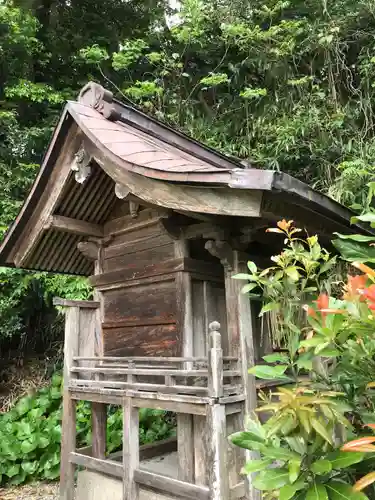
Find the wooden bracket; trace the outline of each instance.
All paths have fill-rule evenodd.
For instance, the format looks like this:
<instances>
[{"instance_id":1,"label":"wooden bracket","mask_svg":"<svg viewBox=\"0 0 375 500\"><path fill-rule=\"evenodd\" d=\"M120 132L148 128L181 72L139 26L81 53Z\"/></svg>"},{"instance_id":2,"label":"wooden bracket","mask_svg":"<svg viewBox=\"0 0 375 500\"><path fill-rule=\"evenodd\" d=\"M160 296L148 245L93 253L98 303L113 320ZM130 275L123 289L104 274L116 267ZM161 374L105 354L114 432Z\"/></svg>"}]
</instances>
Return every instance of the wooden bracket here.
<instances>
[{"instance_id":1,"label":"wooden bracket","mask_svg":"<svg viewBox=\"0 0 375 500\"><path fill-rule=\"evenodd\" d=\"M89 260L97 261L98 264L97 273L101 273L103 269L104 253L104 249L110 242L114 236L110 235L103 238L90 238L86 241L78 243L77 247L80 252Z\"/></svg>"},{"instance_id":2,"label":"wooden bracket","mask_svg":"<svg viewBox=\"0 0 375 500\"><path fill-rule=\"evenodd\" d=\"M221 264L229 271L232 271L234 268L234 263L233 250L231 246L228 242L219 240L208 240L205 245L205 249L212 255L220 259Z\"/></svg>"},{"instance_id":3,"label":"wooden bracket","mask_svg":"<svg viewBox=\"0 0 375 500\"><path fill-rule=\"evenodd\" d=\"M71 170L75 172L75 179L78 183L83 184L88 177L90 176L91 172L91 168L90 163L92 158L90 154L86 150L82 144L81 146L74 156L74 159L71 166Z\"/></svg>"}]
</instances>

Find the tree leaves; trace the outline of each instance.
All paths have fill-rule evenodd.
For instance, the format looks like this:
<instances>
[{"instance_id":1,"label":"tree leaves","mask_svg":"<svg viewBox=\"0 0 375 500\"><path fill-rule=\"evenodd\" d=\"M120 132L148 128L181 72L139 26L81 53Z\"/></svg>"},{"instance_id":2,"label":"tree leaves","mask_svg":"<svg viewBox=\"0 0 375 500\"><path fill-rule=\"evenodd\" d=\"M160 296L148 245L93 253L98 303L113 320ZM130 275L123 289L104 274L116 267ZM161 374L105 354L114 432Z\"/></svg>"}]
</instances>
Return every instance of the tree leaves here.
<instances>
[{"instance_id":1,"label":"tree leaves","mask_svg":"<svg viewBox=\"0 0 375 500\"><path fill-rule=\"evenodd\" d=\"M289 474L287 469L281 468L277 468L273 469L269 469L261 472L257 474L253 481L253 486L258 489L264 491L278 489L285 485L289 483Z\"/></svg>"},{"instance_id":2,"label":"tree leaves","mask_svg":"<svg viewBox=\"0 0 375 500\"><path fill-rule=\"evenodd\" d=\"M327 455L325 458L331 462L332 468L337 470L349 467L354 464L358 463L362 461L364 457L364 453L358 452L349 452L337 451Z\"/></svg>"},{"instance_id":3,"label":"tree leaves","mask_svg":"<svg viewBox=\"0 0 375 500\"><path fill-rule=\"evenodd\" d=\"M328 496L327 491L324 485L314 482L312 486L307 490L306 496L306 500L328 500Z\"/></svg>"},{"instance_id":4,"label":"tree leaves","mask_svg":"<svg viewBox=\"0 0 375 500\"><path fill-rule=\"evenodd\" d=\"M288 367L289 366L283 365L272 366L264 365L256 365L248 370L249 374L254 374L257 378L269 380L279 379L282 380L289 380L291 379L284 374Z\"/></svg>"},{"instance_id":5,"label":"tree leaves","mask_svg":"<svg viewBox=\"0 0 375 500\"><path fill-rule=\"evenodd\" d=\"M343 482L335 481L331 480L326 484L326 488L329 494L330 500L366 500L367 496L362 493L356 492L354 491L352 486L348 484Z\"/></svg>"}]
</instances>

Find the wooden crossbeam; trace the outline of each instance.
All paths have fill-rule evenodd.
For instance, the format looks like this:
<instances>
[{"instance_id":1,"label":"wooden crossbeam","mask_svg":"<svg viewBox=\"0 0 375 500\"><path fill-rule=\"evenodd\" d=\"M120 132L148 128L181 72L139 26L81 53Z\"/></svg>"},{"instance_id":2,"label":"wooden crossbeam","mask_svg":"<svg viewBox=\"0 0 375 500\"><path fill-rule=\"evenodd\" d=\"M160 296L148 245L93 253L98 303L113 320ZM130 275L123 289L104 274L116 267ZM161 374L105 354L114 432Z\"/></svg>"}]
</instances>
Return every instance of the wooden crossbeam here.
<instances>
[{"instance_id":1,"label":"wooden crossbeam","mask_svg":"<svg viewBox=\"0 0 375 500\"><path fill-rule=\"evenodd\" d=\"M175 479L143 470L137 469L134 472L134 478L137 483L144 486L174 495L182 496L185 498L193 500L210 500L210 495L208 487L204 486L199 486Z\"/></svg>"},{"instance_id":2,"label":"wooden crossbeam","mask_svg":"<svg viewBox=\"0 0 375 500\"><path fill-rule=\"evenodd\" d=\"M63 232L84 236L102 238L104 235L103 227L101 225L92 223L86 221L80 220L58 215L50 215L47 221L44 226L44 229L52 229Z\"/></svg>"}]
</instances>

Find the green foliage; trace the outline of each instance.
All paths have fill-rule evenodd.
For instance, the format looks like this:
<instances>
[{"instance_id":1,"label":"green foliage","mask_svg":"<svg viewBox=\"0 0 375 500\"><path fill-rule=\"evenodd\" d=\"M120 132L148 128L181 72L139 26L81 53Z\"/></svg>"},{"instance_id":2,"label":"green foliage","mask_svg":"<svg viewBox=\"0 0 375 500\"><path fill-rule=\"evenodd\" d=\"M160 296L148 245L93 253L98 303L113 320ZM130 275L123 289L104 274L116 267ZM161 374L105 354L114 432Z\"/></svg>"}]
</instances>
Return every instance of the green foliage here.
<instances>
[{"instance_id":1,"label":"green foliage","mask_svg":"<svg viewBox=\"0 0 375 500\"><path fill-rule=\"evenodd\" d=\"M248 263L250 274L241 273L233 277L237 279L248 280L249 284L243 286L242 291L253 298L261 297L263 305L259 316L267 314L274 318L270 325L275 345L289 349L289 355L292 360L298 344L300 329L295 327L303 320L301 316L303 304L324 287L329 287L329 280L336 262L336 257L331 257L329 253L319 245L317 236L311 236L304 239L297 237L301 230L293 226L293 221L288 221L283 220L277 224L277 228L268 228L268 232L280 234L285 238L285 247L281 253L271 258L275 265L259 271L253 261Z\"/></svg>"},{"instance_id":2,"label":"green foliage","mask_svg":"<svg viewBox=\"0 0 375 500\"><path fill-rule=\"evenodd\" d=\"M61 388L62 378L58 373L52 377L51 385L38 391L33 395L22 397L9 413L0 414L0 484L17 485L29 480L42 479L52 480L58 478L60 473L60 454L61 432L62 406ZM174 430L173 420L167 418L167 412L160 410L140 409L140 444L150 443L173 436ZM107 452L110 453L122 448L122 410L115 407L110 407L107 423ZM77 447L91 445L91 413L89 403L79 402L77 406Z\"/></svg>"}]
</instances>

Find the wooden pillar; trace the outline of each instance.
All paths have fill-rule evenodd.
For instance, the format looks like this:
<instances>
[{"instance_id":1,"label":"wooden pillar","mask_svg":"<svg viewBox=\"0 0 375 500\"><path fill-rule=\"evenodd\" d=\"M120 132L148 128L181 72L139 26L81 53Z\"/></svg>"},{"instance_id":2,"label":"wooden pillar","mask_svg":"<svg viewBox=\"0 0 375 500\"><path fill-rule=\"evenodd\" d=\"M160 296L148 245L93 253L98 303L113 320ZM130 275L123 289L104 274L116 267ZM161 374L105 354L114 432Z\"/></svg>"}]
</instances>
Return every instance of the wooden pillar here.
<instances>
[{"instance_id":1,"label":"wooden pillar","mask_svg":"<svg viewBox=\"0 0 375 500\"><path fill-rule=\"evenodd\" d=\"M257 395L254 375L248 374L248 369L255 364L255 336L251 303L247 295L241 293L243 282L232 278L234 274L247 272L247 257L234 249L233 254L233 269L226 269L226 286L228 286L227 302L228 318L232 326L231 333L233 336L235 347L240 356L245 398L245 402L244 413L248 414L254 410L257 406ZM251 479L249 476L245 481L245 488L248 499L255 500L261 500L261 492L252 488ZM238 416L233 424L236 426L243 426L244 414ZM245 455L245 461L251 460L255 455L246 450ZM232 343L232 336L229 339L230 346ZM238 473L242 464L238 464ZM237 457L241 456L238 452Z\"/></svg>"},{"instance_id":2,"label":"wooden pillar","mask_svg":"<svg viewBox=\"0 0 375 500\"><path fill-rule=\"evenodd\" d=\"M132 397L125 397L123 404L123 500L139 500L139 487L134 478L135 471L139 466L139 409L132 406Z\"/></svg>"},{"instance_id":3,"label":"wooden pillar","mask_svg":"<svg viewBox=\"0 0 375 500\"><path fill-rule=\"evenodd\" d=\"M70 373L73 363L73 357L79 355L79 337L80 311L79 307L71 307L66 311L65 324L64 351L63 386L63 405L62 428L61 455L60 490L60 500L74 500L74 478L75 466L70 461L70 453L75 452L76 444L76 403L71 397L68 389L69 383Z\"/></svg>"},{"instance_id":4,"label":"wooden pillar","mask_svg":"<svg viewBox=\"0 0 375 500\"><path fill-rule=\"evenodd\" d=\"M189 272L179 272L176 279L177 295L177 303L179 319L178 327L179 327L182 340L182 357L193 357L193 317L192 294L192 284ZM194 483L194 436L193 415L177 413L177 435L178 457L178 479L188 482ZM175 241L175 258L189 257L188 240L181 239ZM191 363L185 363L184 369L191 369Z\"/></svg>"},{"instance_id":5,"label":"wooden pillar","mask_svg":"<svg viewBox=\"0 0 375 500\"><path fill-rule=\"evenodd\" d=\"M226 422L225 405L215 404L207 405L207 428L208 446L207 455L209 462L208 466L209 480L210 500L228 500L230 496L227 465L227 453L228 447L226 433Z\"/></svg>"}]
</instances>

